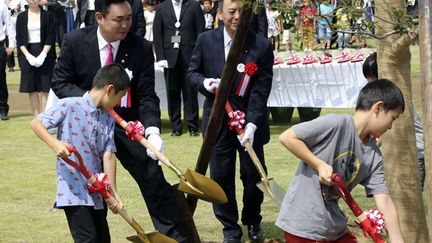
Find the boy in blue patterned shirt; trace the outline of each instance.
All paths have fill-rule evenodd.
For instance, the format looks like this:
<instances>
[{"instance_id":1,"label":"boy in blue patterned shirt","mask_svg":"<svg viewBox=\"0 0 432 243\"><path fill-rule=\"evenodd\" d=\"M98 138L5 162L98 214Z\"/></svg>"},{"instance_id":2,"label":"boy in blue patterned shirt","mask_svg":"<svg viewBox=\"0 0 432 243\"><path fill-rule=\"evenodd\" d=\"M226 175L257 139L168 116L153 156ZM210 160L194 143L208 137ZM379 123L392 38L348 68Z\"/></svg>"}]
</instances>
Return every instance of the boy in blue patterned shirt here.
<instances>
[{"instance_id":1,"label":"boy in blue patterned shirt","mask_svg":"<svg viewBox=\"0 0 432 243\"><path fill-rule=\"evenodd\" d=\"M128 75L124 69L118 64L110 64L99 69L94 78L92 89L81 97L73 97L62 99L55 105L33 119L31 123L31 127L35 134L51 148L57 156L57 188L56 207L64 209L72 236L75 242L110 242L110 237L108 225L106 218L107 212L106 205L98 192L89 193L87 186L87 180L79 171L65 163L62 159L70 156L68 146L75 146L82 156L85 167L92 174L103 172L107 174L111 185L110 192L119 203L111 208L114 213L118 212L123 206L116 190L116 166L115 155L116 149L114 141L114 119L106 112L115 106L126 92L130 82ZM48 133L48 129L58 128L57 139Z\"/></svg>"}]
</instances>

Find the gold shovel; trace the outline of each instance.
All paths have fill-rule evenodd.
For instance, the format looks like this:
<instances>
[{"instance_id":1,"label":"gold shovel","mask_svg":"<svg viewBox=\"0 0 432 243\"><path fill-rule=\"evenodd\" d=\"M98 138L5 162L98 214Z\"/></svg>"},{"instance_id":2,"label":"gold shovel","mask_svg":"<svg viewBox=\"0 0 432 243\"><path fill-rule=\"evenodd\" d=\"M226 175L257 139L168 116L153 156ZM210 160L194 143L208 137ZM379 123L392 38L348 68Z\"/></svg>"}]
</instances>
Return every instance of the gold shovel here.
<instances>
[{"instance_id":1,"label":"gold shovel","mask_svg":"<svg viewBox=\"0 0 432 243\"><path fill-rule=\"evenodd\" d=\"M280 207L284 198L285 192L277 183L273 178L268 178L266 173L263 168L250 142L246 140L245 145L246 150L251 158L261 178L261 182L257 182L257 187L264 193L272 198L275 203ZM225 109L229 115L233 110L229 102L227 101ZM244 136L243 128L236 126L236 130L240 137Z\"/></svg>"},{"instance_id":2,"label":"gold shovel","mask_svg":"<svg viewBox=\"0 0 432 243\"><path fill-rule=\"evenodd\" d=\"M133 131L133 128L122 118L113 110L108 111L120 126L121 125L128 133L132 133L135 140L141 143L145 147L150 150L156 155L157 159L165 165L170 169L177 175L180 180L178 190L186 193L191 194L203 200L216 203L226 203L228 200L225 193L222 189L216 182L209 178L196 172L189 169L184 174L167 158L161 153L147 140L140 134Z\"/></svg>"}]
</instances>

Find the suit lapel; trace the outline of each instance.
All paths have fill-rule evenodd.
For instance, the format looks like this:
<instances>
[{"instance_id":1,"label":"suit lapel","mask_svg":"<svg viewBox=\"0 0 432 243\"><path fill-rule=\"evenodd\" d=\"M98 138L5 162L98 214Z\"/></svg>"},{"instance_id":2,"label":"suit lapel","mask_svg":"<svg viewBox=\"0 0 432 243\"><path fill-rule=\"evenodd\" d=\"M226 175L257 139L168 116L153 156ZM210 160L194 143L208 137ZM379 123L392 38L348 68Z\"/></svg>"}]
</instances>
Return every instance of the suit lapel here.
<instances>
[{"instance_id":1,"label":"suit lapel","mask_svg":"<svg viewBox=\"0 0 432 243\"><path fill-rule=\"evenodd\" d=\"M127 64L128 53L127 52L127 45L128 35L124 40L120 41L119 49L117 52L115 60L115 63L117 63L121 65L125 68L127 68L126 64Z\"/></svg>"},{"instance_id":2,"label":"suit lapel","mask_svg":"<svg viewBox=\"0 0 432 243\"><path fill-rule=\"evenodd\" d=\"M188 0L183 0L181 9L179 21L180 19L180 22L183 16L186 11L186 10L189 6L190 4Z\"/></svg>"},{"instance_id":3,"label":"suit lapel","mask_svg":"<svg viewBox=\"0 0 432 243\"><path fill-rule=\"evenodd\" d=\"M164 0L166 1L170 1L167 4L167 10L171 15L172 19L173 17L175 21L174 22L178 21L177 20L176 14L175 13L174 6L172 0Z\"/></svg>"},{"instance_id":4,"label":"suit lapel","mask_svg":"<svg viewBox=\"0 0 432 243\"><path fill-rule=\"evenodd\" d=\"M91 35L85 35L88 37L87 40L87 49L86 53L87 57L86 59L88 63L85 65L93 68L94 66L97 70L101 67L100 54L98 43L97 34L97 25L93 30Z\"/></svg>"}]
</instances>

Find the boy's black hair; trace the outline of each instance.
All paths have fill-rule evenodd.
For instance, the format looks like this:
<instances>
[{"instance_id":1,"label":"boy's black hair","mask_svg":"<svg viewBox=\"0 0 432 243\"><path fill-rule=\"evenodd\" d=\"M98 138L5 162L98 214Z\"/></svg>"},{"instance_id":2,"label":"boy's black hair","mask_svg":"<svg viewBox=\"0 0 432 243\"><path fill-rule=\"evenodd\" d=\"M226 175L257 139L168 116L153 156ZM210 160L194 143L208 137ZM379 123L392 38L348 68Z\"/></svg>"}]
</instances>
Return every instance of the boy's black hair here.
<instances>
[{"instance_id":1,"label":"boy's black hair","mask_svg":"<svg viewBox=\"0 0 432 243\"><path fill-rule=\"evenodd\" d=\"M363 74L365 78L373 78L378 79L378 71L377 58L377 54L375 51L368 56L363 64L362 68Z\"/></svg>"},{"instance_id":2,"label":"boy's black hair","mask_svg":"<svg viewBox=\"0 0 432 243\"><path fill-rule=\"evenodd\" d=\"M125 90L129 87L130 81L129 76L121 65L115 63L109 64L104 66L98 70L93 80L92 89L101 89L105 87L105 85L113 85L115 89L115 93L118 93L120 91Z\"/></svg>"},{"instance_id":3,"label":"boy's black hair","mask_svg":"<svg viewBox=\"0 0 432 243\"><path fill-rule=\"evenodd\" d=\"M128 0L95 0L95 11L98 12L102 13L105 16L109 11L110 6L113 4L121 4L125 2L128 2L129 4Z\"/></svg>"},{"instance_id":4,"label":"boy's black hair","mask_svg":"<svg viewBox=\"0 0 432 243\"><path fill-rule=\"evenodd\" d=\"M379 101L384 101L384 110L386 111L396 109L400 109L404 112L405 104L403 95L401 91L396 84L389 80L385 79L379 79L375 81L367 83L361 90L359 94L355 110L360 110L367 111L371 109L372 105Z\"/></svg>"}]
</instances>

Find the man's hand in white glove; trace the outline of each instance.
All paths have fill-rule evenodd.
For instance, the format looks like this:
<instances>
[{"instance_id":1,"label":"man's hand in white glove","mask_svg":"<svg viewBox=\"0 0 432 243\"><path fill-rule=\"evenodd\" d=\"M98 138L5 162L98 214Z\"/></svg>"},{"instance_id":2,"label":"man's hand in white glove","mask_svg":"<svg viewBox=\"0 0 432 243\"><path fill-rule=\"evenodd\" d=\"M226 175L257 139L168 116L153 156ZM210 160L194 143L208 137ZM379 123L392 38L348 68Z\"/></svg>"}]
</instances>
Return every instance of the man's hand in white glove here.
<instances>
[{"instance_id":1,"label":"man's hand in white glove","mask_svg":"<svg viewBox=\"0 0 432 243\"><path fill-rule=\"evenodd\" d=\"M167 60L161 60L157 62L156 61L156 65L160 67L161 68L168 68L168 64Z\"/></svg>"},{"instance_id":2,"label":"man's hand in white glove","mask_svg":"<svg viewBox=\"0 0 432 243\"><path fill-rule=\"evenodd\" d=\"M205 78L203 82L203 84L206 90L211 93L214 93L215 90L219 88L220 81L219 77L218 79L210 78Z\"/></svg>"},{"instance_id":3,"label":"man's hand in white glove","mask_svg":"<svg viewBox=\"0 0 432 243\"><path fill-rule=\"evenodd\" d=\"M157 150L162 153L164 152L164 148L162 138L161 140L159 128L155 127L149 127L145 130L145 134L147 138L147 139L152 146L156 148L156 150ZM153 159L154 160L158 160L155 153L154 153L149 149L147 149L147 155Z\"/></svg>"},{"instance_id":4,"label":"man's hand in white glove","mask_svg":"<svg viewBox=\"0 0 432 243\"><path fill-rule=\"evenodd\" d=\"M246 140L247 141L249 141L252 146L253 144L254 138L254 134L257 128L255 124L249 122L246 126L244 130L244 134L243 137L238 136L239 141L242 146L245 147Z\"/></svg>"},{"instance_id":5,"label":"man's hand in white glove","mask_svg":"<svg viewBox=\"0 0 432 243\"><path fill-rule=\"evenodd\" d=\"M35 67L39 67L43 65L44 61L47 56L44 52L41 52L38 57L36 57Z\"/></svg>"},{"instance_id":6,"label":"man's hand in white glove","mask_svg":"<svg viewBox=\"0 0 432 243\"><path fill-rule=\"evenodd\" d=\"M27 60L31 66L35 66L36 62L36 58L31 54L28 52L25 56Z\"/></svg>"}]
</instances>

